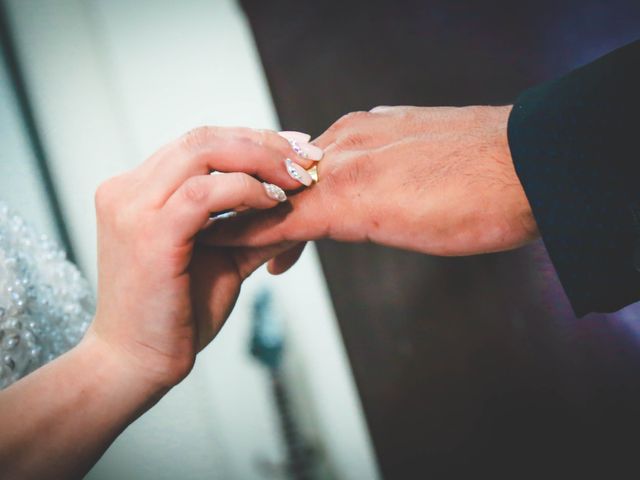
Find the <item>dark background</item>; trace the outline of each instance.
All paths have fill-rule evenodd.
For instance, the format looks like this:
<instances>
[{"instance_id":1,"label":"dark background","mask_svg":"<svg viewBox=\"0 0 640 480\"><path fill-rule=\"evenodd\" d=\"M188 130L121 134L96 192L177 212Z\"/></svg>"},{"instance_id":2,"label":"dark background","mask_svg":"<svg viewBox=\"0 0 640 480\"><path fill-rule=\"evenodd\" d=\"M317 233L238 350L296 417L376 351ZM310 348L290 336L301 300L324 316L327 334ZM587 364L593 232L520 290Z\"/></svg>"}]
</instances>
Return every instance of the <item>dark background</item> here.
<instances>
[{"instance_id":1,"label":"dark background","mask_svg":"<svg viewBox=\"0 0 640 480\"><path fill-rule=\"evenodd\" d=\"M463 478L479 475L518 478L637 477L636 453L640 443L640 357L638 308L631 307L616 315L591 315L579 320L573 316L541 243L514 252L465 258L443 259L368 245L345 245L323 240L318 247L384 478ZM283 128L319 134L342 114L379 105L451 105L512 103L521 90L564 73L640 36L640 2L557 1L553 2L391 1L348 2L344 1L244 0Z\"/></svg>"}]
</instances>

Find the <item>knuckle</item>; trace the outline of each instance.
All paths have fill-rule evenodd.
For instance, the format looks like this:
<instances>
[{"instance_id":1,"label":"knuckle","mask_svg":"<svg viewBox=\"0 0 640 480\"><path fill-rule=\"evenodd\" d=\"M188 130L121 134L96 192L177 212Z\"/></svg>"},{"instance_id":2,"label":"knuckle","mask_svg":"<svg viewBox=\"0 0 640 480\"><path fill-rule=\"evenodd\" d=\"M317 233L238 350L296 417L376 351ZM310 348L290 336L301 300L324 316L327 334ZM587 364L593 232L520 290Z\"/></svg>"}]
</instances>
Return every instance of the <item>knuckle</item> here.
<instances>
[{"instance_id":1,"label":"knuckle","mask_svg":"<svg viewBox=\"0 0 640 480\"><path fill-rule=\"evenodd\" d=\"M185 181L181 188L181 193L183 198L187 201L191 203L200 203L207 199L208 194L208 190L204 184L201 178L196 177L192 177Z\"/></svg>"},{"instance_id":2,"label":"knuckle","mask_svg":"<svg viewBox=\"0 0 640 480\"><path fill-rule=\"evenodd\" d=\"M357 155L350 163L350 167L347 171L346 180L349 184L356 185L360 184L363 180L366 181L367 173L370 169L371 161L371 156L368 152Z\"/></svg>"},{"instance_id":3,"label":"knuckle","mask_svg":"<svg viewBox=\"0 0 640 480\"><path fill-rule=\"evenodd\" d=\"M384 115L390 115L403 114L411 111L417 107L402 105L380 105L371 109L369 112L373 114Z\"/></svg>"},{"instance_id":4,"label":"knuckle","mask_svg":"<svg viewBox=\"0 0 640 480\"><path fill-rule=\"evenodd\" d=\"M370 113L381 115L379 114L385 114L390 112L391 111L395 108L387 105L378 105L369 110Z\"/></svg>"},{"instance_id":5,"label":"knuckle","mask_svg":"<svg viewBox=\"0 0 640 480\"><path fill-rule=\"evenodd\" d=\"M360 121L371 117L371 113L367 111L353 111L343 116L341 119L342 120L347 123L355 123Z\"/></svg>"},{"instance_id":6,"label":"knuckle","mask_svg":"<svg viewBox=\"0 0 640 480\"><path fill-rule=\"evenodd\" d=\"M252 145L259 148L264 152L277 152L285 156L290 156L292 152L289 142L285 138L278 135L275 131L266 129L257 129L252 131L252 135L247 137L247 141L252 142Z\"/></svg>"},{"instance_id":7,"label":"knuckle","mask_svg":"<svg viewBox=\"0 0 640 480\"><path fill-rule=\"evenodd\" d=\"M254 141L259 147L263 147L270 144L274 143L272 140L272 136L273 132L265 129L255 129L254 132Z\"/></svg>"},{"instance_id":8,"label":"knuckle","mask_svg":"<svg viewBox=\"0 0 640 480\"><path fill-rule=\"evenodd\" d=\"M372 162L372 155L368 152L360 152L356 155L353 155L341 162L327 178L331 181L332 185L336 190L341 191L345 188L349 190L355 187L359 189L365 187L369 180Z\"/></svg>"},{"instance_id":9,"label":"knuckle","mask_svg":"<svg viewBox=\"0 0 640 480\"><path fill-rule=\"evenodd\" d=\"M351 126L360 118L362 118L362 114L367 112L361 112L357 111L355 112L351 112L343 115L331 125L330 130L337 132L345 129Z\"/></svg>"},{"instance_id":10,"label":"knuckle","mask_svg":"<svg viewBox=\"0 0 640 480\"><path fill-rule=\"evenodd\" d=\"M123 195L123 189L122 182L120 177L113 177L104 181L99 185L94 194L94 202L96 211L99 215L103 215L118 208L116 204Z\"/></svg>"},{"instance_id":11,"label":"knuckle","mask_svg":"<svg viewBox=\"0 0 640 480\"><path fill-rule=\"evenodd\" d=\"M241 173L231 173L229 179L233 184L234 188L242 191L246 191L252 188L253 184L252 179L249 175Z\"/></svg>"},{"instance_id":12,"label":"knuckle","mask_svg":"<svg viewBox=\"0 0 640 480\"><path fill-rule=\"evenodd\" d=\"M258 149L265 151L272 149L279 149L282 153L286 152L285 148L288 146L288 142L283 138L276 134L273 130L263 129L239 128L228 129L228 139L236 144L241 149L254 152Z\"/></svg>"},{"instance_id":13,"label":"knuckle","mask_svg":"<svg viewBox=\"0 0 640 480\"><path fill-rule=\"evenodd\" d=\"M345 135L340 136L335 140L336 147L340 150L356 150L361 148L370 143L372 139L371 135L365 133L357 132L350 132Z\"/></svg>"},{"instance_id":14,"label":"knuckle","mask_svg":"<svg viewBox=\"0 0 640 480\"><path fill-rule=\"evenodd\" d=\"M184 134L181 138L181 144L187 151L198 151L205 145L218 135L218 128L209 126L201 126L193 129Z\"/></svg>"}]
</instances>

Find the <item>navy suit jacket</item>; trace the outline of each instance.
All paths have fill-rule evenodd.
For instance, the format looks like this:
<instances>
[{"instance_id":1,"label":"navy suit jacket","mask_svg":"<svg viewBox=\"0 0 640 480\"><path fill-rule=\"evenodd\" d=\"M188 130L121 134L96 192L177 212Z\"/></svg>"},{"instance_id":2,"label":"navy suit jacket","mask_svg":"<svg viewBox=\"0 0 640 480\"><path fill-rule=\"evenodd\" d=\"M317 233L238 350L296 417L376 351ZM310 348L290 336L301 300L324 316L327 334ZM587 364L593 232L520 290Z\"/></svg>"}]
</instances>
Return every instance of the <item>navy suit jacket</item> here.
<instances>
[{"instance_id":1,"label":"navy suit jacket","mask_svg":"<svg viewBox=\"0 0 640 480\"><path fill-rule=\"evenodd\" d=\"M636 41L562 77L524 92L516 101L510 116L508 128L509 143L515 167L529 201L540 232L560 280L578 317L590 312L611 312L640 299L640 41Z\"/></svg>"}]
</instances>

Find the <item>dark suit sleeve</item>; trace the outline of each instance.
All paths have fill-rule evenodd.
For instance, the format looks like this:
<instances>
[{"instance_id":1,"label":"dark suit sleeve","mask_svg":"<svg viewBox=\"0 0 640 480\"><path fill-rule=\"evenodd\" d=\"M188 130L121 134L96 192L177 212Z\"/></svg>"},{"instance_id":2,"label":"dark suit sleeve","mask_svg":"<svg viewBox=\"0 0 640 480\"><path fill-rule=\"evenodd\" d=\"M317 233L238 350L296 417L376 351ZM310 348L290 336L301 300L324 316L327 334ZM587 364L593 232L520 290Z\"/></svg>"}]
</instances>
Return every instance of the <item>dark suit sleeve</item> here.
<instances>
[{"instance_id":1,"label":"dark suit sleeve","mask_svg":"<svg viewBox=\"0 0 640 480\"><path fill-rule=\"evenodd\" d=\"M612 312L640 299L640 40L611 53L561 78L526 91L517 100L510 115L508 129L509 144L515 167L529 201L541 235L562 284L578 317L590 312Z\"/></svg>"}]
</instances>

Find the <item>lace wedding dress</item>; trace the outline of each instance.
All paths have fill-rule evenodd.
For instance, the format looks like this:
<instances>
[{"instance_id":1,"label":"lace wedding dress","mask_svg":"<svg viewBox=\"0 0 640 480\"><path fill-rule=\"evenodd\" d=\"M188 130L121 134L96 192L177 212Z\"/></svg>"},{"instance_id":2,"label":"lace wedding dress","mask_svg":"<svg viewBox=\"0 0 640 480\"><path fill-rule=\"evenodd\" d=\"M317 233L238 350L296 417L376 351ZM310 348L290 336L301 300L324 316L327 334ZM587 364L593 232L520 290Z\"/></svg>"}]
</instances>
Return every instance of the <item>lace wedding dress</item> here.
<instances>
[{"instance_id":1,"label":"lace wedding dress","mask_svg":"<svg viewBox=\"0 0 640 480\"><path fill-rule=\"evenodd\" d=\"M5 387L68 350L79 342L92 319L95 308L94 296L88 283L73 264L66 260L65 254L54 242L43 235L39 235L20 217L0 201L0 389Z\"/></svg>"}]
</instances>

